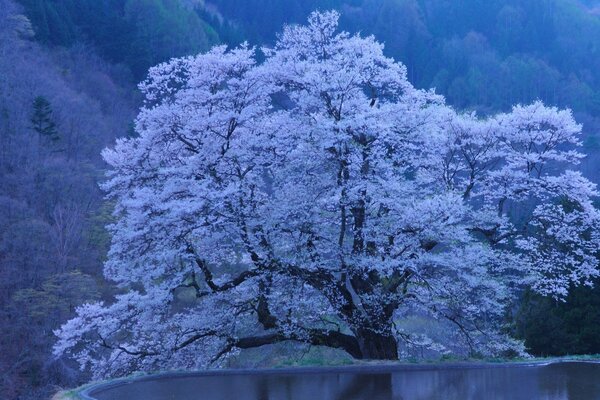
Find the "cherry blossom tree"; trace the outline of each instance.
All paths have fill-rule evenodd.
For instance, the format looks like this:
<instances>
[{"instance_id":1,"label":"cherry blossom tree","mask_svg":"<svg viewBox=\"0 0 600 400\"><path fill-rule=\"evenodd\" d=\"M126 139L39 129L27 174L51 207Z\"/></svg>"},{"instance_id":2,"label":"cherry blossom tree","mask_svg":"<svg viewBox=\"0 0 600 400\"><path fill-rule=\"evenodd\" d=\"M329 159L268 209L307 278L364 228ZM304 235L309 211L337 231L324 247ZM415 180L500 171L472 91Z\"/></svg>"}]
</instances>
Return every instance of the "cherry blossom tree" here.
<instances>
[{"instance_id":1,"label":"cherry blossom tree","mask_svg":"<svg viewBox=\"0 0 600 400\"><path fill-rule=\"evenodd\" d=\"M112 243L104 274L123 289L112 303L83 304L74 318L57 331L56 354L70 353L98 376L126 374L134 370L207 366L241 350L290 341L341 349L357 359L398 359L401 348L422 337L408 331L402 322L411 315L425 316L453 328L454 342L437 344L487 354L524 350L521 344L507 336L502 327L507 306L518 289L527 285L544 294L562 297L571 285L585 284L598 274L599 216L591 201L597 195L596 186L568 167L583 157L577 150L581 128L569 112L535 103L489 118L456 112L432 91L418 90L407 81L405 66L383 55L383 46L373 38L337 32L337 12L314 12L305 26L287 26L272 49L263 49L265 62L256 62L255 50L246 45L230 50L221 45L202 55L175 59L152 68L140 88L146 99L136 123L137 138L121 139L103 155L112 168L104 188L116 204ZM510 210L522 204L534 209L524 221L511 218Z\"/></svg>"}]
</instances>

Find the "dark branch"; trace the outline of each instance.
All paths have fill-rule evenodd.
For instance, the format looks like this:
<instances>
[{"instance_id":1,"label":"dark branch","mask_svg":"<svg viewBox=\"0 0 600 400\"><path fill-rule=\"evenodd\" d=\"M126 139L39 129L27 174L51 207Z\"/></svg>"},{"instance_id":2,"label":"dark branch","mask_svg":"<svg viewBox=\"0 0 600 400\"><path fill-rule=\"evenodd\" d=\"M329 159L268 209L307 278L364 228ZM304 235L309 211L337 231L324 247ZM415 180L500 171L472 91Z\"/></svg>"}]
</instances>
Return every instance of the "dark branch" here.
<instances>
[{"instance_id":1,"label":"dark branch","mask_svg":"<svg viewBox=\"0 0 600 400\"><path fill-rule=\"evenodd\" d=\"M235 339L230 339L225 347L213 358L212 362L216 361L235 348L244 349L256 348L286 341L295 341L315 345L341 349L345 351L353 357L359 359L363 358L357 339L353 336L348 335L335 331L314 329L307 331L307 337L304 337L295 335L287 336L280 333L274 333L262 335L251 336Z\"/></svg>"}]
</instances>

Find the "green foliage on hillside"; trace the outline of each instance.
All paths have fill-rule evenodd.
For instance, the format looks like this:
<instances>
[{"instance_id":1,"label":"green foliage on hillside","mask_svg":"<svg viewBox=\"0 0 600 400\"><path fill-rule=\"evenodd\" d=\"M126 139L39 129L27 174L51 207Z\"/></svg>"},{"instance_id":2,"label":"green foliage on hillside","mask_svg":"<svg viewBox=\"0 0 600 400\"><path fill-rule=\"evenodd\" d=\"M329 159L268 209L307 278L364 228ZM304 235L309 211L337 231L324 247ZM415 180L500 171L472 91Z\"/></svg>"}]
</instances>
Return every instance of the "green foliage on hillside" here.
<instances>
[{"instance_id":1,"label":"green foliage on hillside","mask_svg":"<svg viewBox=\"0 0 600 400\"><path fill-rule=\"evenodd\" d=\"M411 81L419 87L434 87L453 104L461 108L471 108L486 112L505 109L516 103L526 103L539 99L547 103L570 107L577 111L600 115L600 18L576 0L460 0L315 0L296 2L269 0L213 0L223 15L240 25L249 40L257 42L272 41L281 24L301 22L312 9L336 8L341 10L344 29L373 34L386 44L387 54L403 61L408 67Z\"/></svg>"},{"instance_id":2,"label":"green foliage on hillside","mask_svg":"<svg viewBox=\"0 0 600 400\"><path fill-rule=\"evenodd\" d=\"M283 24L302 22L313 9L339 9L342 13L342 24L345 29L373 34L386 45L387 54L401 60L407 65L411 82L420 87L434 87L456 107L476 109L484 113L507 109L514 103L527 103L540 99L547 103L566 107L595 116L600 115L600 16L592 12L595 2L581 3L577 0L462 0L307 0L299 1L277 0L214 0L210 2L173 0L20 0L33 24L38 41L53 45L69 46L78 42L91 43L108 61L126 64L133 72L136 79L142 79L148 67L173 57L200 52L219 42L234 44L246 40L258 45L272 42Z\"/></svg>"},{"instance_id":3,"label":"green foliage on hillside","mask_svg":"<svg viewBox=\"0 0 600 400\"><path fill-rule=\"evenodd\" d=\"M79 42L91 44L108 60L115 63L124 63L130 67L136 78L141 79L149 67L174 56L180 56L205 50L219 41L217 33L195 12L186 7L179 0L21 0L27 14L33 24L37 39L42 42L50 45L69 46Z\"/></svg>"},{"instance_id":4,"label":"green foliage on hillside","mask_svg":"<svg viewBox=\"0 0 600 400\"><path fill-rule=\"evenodd\" d=\"M516 334L523 339L530 352L535 356L595 354L600 354L600 291L597 287L600 282L595 282L596 288L584 287L572 288L565 302L561 302L529 292L524 296L516 323L517 328Z\"/></svg>"}]
</instances>

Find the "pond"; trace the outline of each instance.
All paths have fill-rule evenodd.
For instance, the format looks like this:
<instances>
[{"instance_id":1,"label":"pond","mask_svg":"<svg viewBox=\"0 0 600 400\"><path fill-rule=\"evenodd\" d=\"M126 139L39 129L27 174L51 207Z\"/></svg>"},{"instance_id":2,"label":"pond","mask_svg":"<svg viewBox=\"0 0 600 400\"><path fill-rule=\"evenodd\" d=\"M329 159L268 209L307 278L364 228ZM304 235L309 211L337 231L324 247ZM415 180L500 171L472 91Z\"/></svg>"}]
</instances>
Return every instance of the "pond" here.
<instances>
[{"instance_id":1,"label":"pond","mask_svg":"<svg viewBox=\"0 0 600 400\"><path fill-rule=\"evenodd\" d=\"M581 400L600 399L600 363L564 362L542 365L464 365L397 367L368 367L354 368L283 370L203 373L195 374L170 374L131 380L126 382L92 388L87 394L92 398L100 400L233 400L438 400L466 400L470 399L501 400L535 399L554 400Z\"/></svg>"}]
</instances>

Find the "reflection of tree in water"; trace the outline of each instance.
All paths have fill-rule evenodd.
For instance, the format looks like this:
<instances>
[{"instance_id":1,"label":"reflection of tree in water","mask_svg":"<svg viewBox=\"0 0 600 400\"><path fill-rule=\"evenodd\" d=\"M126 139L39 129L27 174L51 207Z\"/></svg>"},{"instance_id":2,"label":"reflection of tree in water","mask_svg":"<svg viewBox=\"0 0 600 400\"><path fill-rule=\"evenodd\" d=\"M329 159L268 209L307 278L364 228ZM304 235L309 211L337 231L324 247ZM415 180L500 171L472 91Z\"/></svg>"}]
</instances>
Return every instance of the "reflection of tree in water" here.
<instances>
[{"instance_id":1,"label":"reflection of tree in water","mask_svg":"<svg viewBox=\"0 0 600 400\"><path fill-rule=\"evenodd\" d=\"M268 380L262 377L260 378L255 386L255 396L256 400L269 400L270 396L269 395L269 385L270 387Z\"/></svg>"},{"instance_id":2,"label":"reflection of tree in water","mask_svg":"<svg viewBox=\"0 0 600 400\"><path fill-rule=\"evenodd\" d=\"M315 399L326 400L404 400L400 397L392 397L392 391L391 374L342 374L331 373L327 374L297 374L266 376L255 377L248 382L245 390L241 390L237 398L245 400L311 400Z\"/></svg>"},{"instance_id":3,"label":"reflection of tree in water","mask_svg":"<svg viewBox=\"0 0 600 400\"><path fill-rule=\"evenodd\" d=\"M540 367L539 379L537 380L540 393L550 399L570 399L568 387L566 369L564 364L551 364L546 366ZM576 372L575 370L570 372Z\"/></svg>"},{"instance_id":4,"label":"reflection of tree in water","mask_svg":"<svg viewBox=\"0 0 600 400\"><path fill-rule=\"evenodd\" d=\"M424 400L443 399L447 400L460 399L468 399L473 395L472 391L478 386L473 380L473 374L468 371L463 370L443 371L430 371L407 371L395 374L393 382L394 392L399 394L400 398L404 398L414 400Z\"/></svg>"},{"instance_id":5,"label":"reflection of tree in water","mask_svg":"<svg viewBox=\"0 0 600 400\"><path fill-rule=\"evenodd\" d=\"M478 368L447 368L435 370L407 370L390 373L378 372L366 373L346 372L258 374L247 374L203 377L167 378L134 383L108 390L97 397L102 400L163 400L167 399L188 400L201 398L205 400L421 400L528 400L536 399L553 400L579 400L600 399L600 364L564 363L545 366L526 367L522 366L505 366Z\"/></svg>"},{"instance_id":6,"label":"reflection of tree in water","mask_svg":"<svg viewBox=\"0 0 600 400\"><path fill-rule=\"evenodd\" d=\"M391 392L391 374L333 374L317 375L309 374L307 375L290 375L285 377L283 385L286 390L284 391L273 387L270 392L271 396L268 400L310 400L318 398L324 400L360 400L364 399L375 400L389 400L393 399ZM258 398L255 400L263 400L263 398Z\"/></svg>"},{"instance_id":7,"label":"reflection of tree in water","mask_svg":"<svg viewBox=\"0 0 600 400\"><path fill-rule=\"evenodd\" d=\"M448 368L441 370L407 370L394 373L376 373L364 374L346 373L317 375L305 374L272 376L267 396L263 390L254 391L258 394L250 400L311 400L315 398L326 400L465 400L473 399L500 400L527 400L540 398L540 388L538 384L540 372L540 368L518 367L500 367L496 368ZM551 392L558 395L543 398L547 400L566 400L567 398L558 392ZM256 382L261 388L264 383L264 378L261 383Z\"/></svg>"},{"instance_id":8,"label":"reflection of tree in water","mask_svg":"<svg viewBox=\"0 0 600 400\"><path fill-rule=\"evenodd\" d=\"M538 398L538 389L536 385L537 377L537 372L534 368L516 367L499 367L495 368L462 368L437 370L405 371L394 374L393 383L393 392L398 398L414 400L466 400L470 399L503 400L516 400L520 399L527 400Z\"/></svg>"},{"instance_id":9,"label":"reflection of tree in water","mask_svg":"<svg viewBox=\"0 0 600 400\"><path fill-rule=\"evenodd\" d=\"M385 399L403 400L397 397L392 397L392 375L388 373L385 374L361 374L353 375L353 379L345 385L345 387L341 390L339 392L335 398L335 400L368 399L372 400Z\"/></svg>"},{"instance_id":10,"label":"reflection of tree in water","mask_svg":"<svg viewBox=\"0 0 600 400\"><path fill-rule=\"evenodd\" d=\"M596 399L600 399L600 365L595 363L571 362L567 363L553 364L544 367L544 373L539 381L539 387L540 393L553 400L558 399L579 400Z\"/></svg>"}]
</instances>

